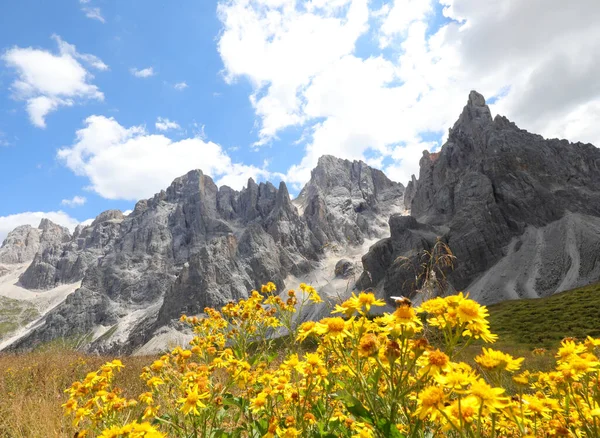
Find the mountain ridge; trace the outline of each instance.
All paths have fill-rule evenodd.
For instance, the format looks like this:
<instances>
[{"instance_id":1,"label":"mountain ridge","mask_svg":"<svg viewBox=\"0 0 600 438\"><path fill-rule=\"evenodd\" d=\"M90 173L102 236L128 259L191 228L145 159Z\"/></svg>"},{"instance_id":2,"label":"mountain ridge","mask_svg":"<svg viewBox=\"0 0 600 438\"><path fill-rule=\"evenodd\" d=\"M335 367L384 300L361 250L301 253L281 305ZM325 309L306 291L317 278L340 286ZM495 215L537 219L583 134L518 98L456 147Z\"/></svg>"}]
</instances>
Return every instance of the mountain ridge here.
<instances>
[{"instance_id":1,"label":"mountain ridge","mask_svg":"<svg viewBox=\"0 0 600 438\"><path fill-rule=\"evenodd\" d=\"M150 341L154 333L178 318L183 313L201 313L206 306L216 306L247 296L248 291L270 281L275 282L280 290L285 290L286 278L306 275L317 267L329 246L342 247L364 243L365 238L376 238L385 220L373 221L377 215L389 216L390 199L395 209L402 208L403 187L361 162L326 157L320 160L321 179L313 184L305 197L306 205L301 214L290 199L287 187L282 181L278 189L269 182L256 184L251 178L240 192L225 186L217 187L211 178L196 169L174 180L170 186L149 199L139 201L127 217L116 211L103 212L90 226L79 228L67 242L52 241L44 251L38 251L20 280L23 286L43 290L81 279L81 286L60 305L44 316L39 325L12 344L13 348L28 348L42 342L79 333L94 333L89 348L99 351L115 349L128 352ZM337 173L346 175L342 192L339 184L333 185L327 179ZM102 336L112 330L112 340Z\"/></svg>"},{"instance_id":2,"label":"mountain ridge","mask_svg":"<svg viewBox=\"0 0 600 438\"><path fill-rule=\"evenodd\" d=\"M600 280L600 150L591 145L541 137L521 129L501 115L493 116L482 95L473 91L443 146L436 152L423 151L418 180L414 175L406 187L360 161L351 161L329 156L321 157L309 180L296 199L291 200L285 183L255 182L252 178L240 192L217 184L200 170L192 170L152 197L138 202L129 216L113 210L101 213L88 227L78 227L72 235L45 222L46 232L22 226L11 232L0 249L0 264L19 266L31 261L20 277L20 287L42 291L82 284L54 308L42 311L42 317L9 342L12 349L27 349L63 336L86 336L85 348L91 351L131 353L163 348L170 340L186 336L176 321L182 313L201 314L205 306L218 306L247 296L248 291L272 280L282 292L304 281L313 282L330 305L353 290L372 289L382 298L399 295L413 296L420 285L406 260L418 266L420 252L432 249L438 239L448 244L457 257L456 268L448 276L451 287L469 290L474 298L487 303L517 298L543 296ZM316 317L326 310L318 310L302 317Z\"/></svg>"}]
</instances>

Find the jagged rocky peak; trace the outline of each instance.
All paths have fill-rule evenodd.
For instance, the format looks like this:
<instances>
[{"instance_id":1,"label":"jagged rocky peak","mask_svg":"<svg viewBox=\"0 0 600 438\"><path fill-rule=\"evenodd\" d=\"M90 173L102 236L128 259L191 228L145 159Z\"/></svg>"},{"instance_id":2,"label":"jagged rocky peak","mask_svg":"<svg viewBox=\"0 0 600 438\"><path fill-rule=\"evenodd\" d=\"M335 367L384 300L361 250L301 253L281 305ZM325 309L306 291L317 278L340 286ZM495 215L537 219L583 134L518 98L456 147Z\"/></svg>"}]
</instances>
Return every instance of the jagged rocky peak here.
<instances>
[{"instance_id":1,"label":"jagged rocky peak","mask_svg":"<svg viewBox=\"0 0 600 438\"><path fill-rule=\"evenodd\" d=\"M125 217L120 210L108 210L99 214L94 220L91 225L93 227L101 223L108 221L122 221Z\"/></svg>"},{"instance_id":2,"label":"jagged rocky peak","mask_svg":"<svg viewBox=\"0 0 600 438\"><path fill-rule=\"evenodd\" d=\"M403 201L404 186L387 178L383 172L372 168L362 161L351 161L326 155L319 158L317 166L311 173L311 179L302 190L295 202L301 209L309 227L323 245L334 243L355 245L363 242L365 238L377 237L387 232L387 218L391 213L404 210Z\"/></svg>"},{"instance_id":3,"label":"jagged rocky peak","mask_svg":"<svg viewBox=\"0 0 600 438\"><path fill-rule=\"evenodd\" d=\"M10 264L23 263L31 261L39 249L41 231L28 225L23 225L16 228L8 234L0 248L0 263Z\"/></svg>"},{"instance_id":4,"label":"jagged rocky peak","mask_svg":"<svg viewBox=\"0 0 600 438\"><path fill-rule=\"evenodd\" d=\"M486 103L484 96L475 91L471 91L469 95L467 103L458 119L453 126L452 131L464 129L468 129L472 133L474 129L476 129L492 122L492 118L490 109Z\"/></svg>"},{"instance_id":5,"label":"jagged rocky peak","mask_svg":"<svg viewBox=\"0 0 600 438\"><path fill-rule=\"evenodd\" d=\"M343 191L354 197L360 197L370 205L375 205L381 196L385 196L389 190L402 191L402 184L391 181L382 171L372 168L362 161L353 161L342 159L329 155L324 155L319 158L317 166L312 171L310 180L302 191L299 197L305 197L303 193L315 187L319 189L325 194L338 194Z\"/></svg>"},{"instance_id":6,"label":"jagged rocky peak","mask_svg":"<svg viewBox=\"0 0 600 438\"><path fill-rule=\"evenodd\" d=\"M590 264L580 264L579 260L590 257L590 241L583 245L580 235L592 236L600 221L600 150L591 144L571 143L565 140L547 139L519 128L503 116L492 117L483 97L479 93L471 92L466 106L449 134L447 141L437 153L424 152L420 164L419 179L411 182L409 195L411 213L420 223L435 227L435 232L447 242L459 261L450 278L456 288L466 288L477 283L478 298L490 302L510 298L546 295L600 277L600 267ZM576 213L568 218L573 235L558 238L562 245L554 245L554 253L540 258L531 269L532 275L522 275L509 286L500 278L508 273L501 269L489 270L501 261L514 274L526 263L517 263L520 248L528 248L529 253L543 254L541 247L550 247L548 236L570 227L560 225L570 213ZM380 245L367 261L383 259L390 246ZM390 263L384 276L389 279L402 272ZM400 292L391 280L385 290L393 295ZM591 239L600 248L600 234ZM564 268L559 266L578 266L577 272ZM524 243L514 243L525 235ZM507 290L498 291L499 283ZM537 247L531 236L537 237ZM481 294L488 287L488 292Z\"/></svg>"},{"instance_id":7,"label":"jagged rocky peak","mask_svg":"<svg viewBox=\"0 0 600 438\"><path fill-rule=\"evenodd\" d=\"M79 230L72 241L39 254L20 281L36 289L52 287L58 283L82 279L82 287L48 315L42 324L17 343L15 347L27 347L67 334L98 332L109 329L108 324L116 324L111 336L98 339L89 348L96 351L128 351L151 340L157 331L162 330L183 313L200 314L206 306L218 306L246 296L249 291L269 281L275 282L280 290L285 290L287 281L302 278L320 266L325 254L324 243L340 243L341 248L387 232L388 213L402 208L403 187L361 162L325 157L320 160L311 180L304 189L306 208L299 208L300 202L292 201L286 184L282 181L277 188L269 182L256 182L250 178L246 187L238 192L226 186L218 187L209 176L196 169L176 179L169 187L147 200L139 201L131 215L124 217L117 211L104 212L90 226ZM89 308L80 306L86 299L93 303ZM69 319L70 313L79 313L77 318Z\"/></svg>"},{"instance_id":8,"label":"jagged rocky peak","mask_svg":"<svg viewBox=\"0 0 600 438\"><path fill-rule=\"evenodd\" d=\"M7 263L20 263L32 260L37 252L55 244L67 242L72 238L68 228L58 225L48 219L45 218L41 220L37 229L27 225L20 226L8 234L0 250L0 261Z\"/></svg>"},{"instance_id":9,"label":"jagged rocky peak","mask_svg":"<svg viewBox=\"0 0 600 438\"><path fill-rule=\"evenodd\" d=\"M112 248L112 244L118 235L120 225L124 218L121 210L109 210L99 214L90 226L79 225L71 236L68 230L44 219L40 225L41 232L41 244L31 263L19 279L20 285L25 288L35 290L47 290L62 284L74 283L80 281L89 267L98 262L99 258Z\"/></svg>"}]
</instances>

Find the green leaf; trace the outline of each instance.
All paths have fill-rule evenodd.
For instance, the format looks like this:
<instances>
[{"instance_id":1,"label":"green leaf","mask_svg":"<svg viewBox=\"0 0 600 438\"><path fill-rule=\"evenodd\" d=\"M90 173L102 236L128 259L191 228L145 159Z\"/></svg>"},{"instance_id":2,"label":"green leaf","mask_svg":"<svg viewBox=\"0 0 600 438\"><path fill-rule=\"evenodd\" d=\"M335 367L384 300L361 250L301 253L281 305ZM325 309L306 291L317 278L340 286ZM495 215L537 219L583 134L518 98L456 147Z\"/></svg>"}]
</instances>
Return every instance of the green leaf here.
<instances>
[{"instance_id":1,"label":"green leaf","mask_svg":"<svg viewBox=\"0 0 600 438\"><path fill-rule=\"evenodd\" d=\"M381 419L377 422L376 427L378 431L382 432L385 437L394 438L405 438L406 436L399 431L396 426L389 421L389 419Z\"/></svg>"},{"instance_id":2,"label":"green leaf","mask_svg":"<svg viewBox=\"0 0 600 438\"><path fill-rule=\"evenodd\" d=\"M372 415L366 407L362 403L362 402L355 397L347 393L339 395L339 399L343 402L347 410L352 414L358 419L362 419L366 421L371 424L373 424L373 419Z\"/></svg>"}]
</instances>

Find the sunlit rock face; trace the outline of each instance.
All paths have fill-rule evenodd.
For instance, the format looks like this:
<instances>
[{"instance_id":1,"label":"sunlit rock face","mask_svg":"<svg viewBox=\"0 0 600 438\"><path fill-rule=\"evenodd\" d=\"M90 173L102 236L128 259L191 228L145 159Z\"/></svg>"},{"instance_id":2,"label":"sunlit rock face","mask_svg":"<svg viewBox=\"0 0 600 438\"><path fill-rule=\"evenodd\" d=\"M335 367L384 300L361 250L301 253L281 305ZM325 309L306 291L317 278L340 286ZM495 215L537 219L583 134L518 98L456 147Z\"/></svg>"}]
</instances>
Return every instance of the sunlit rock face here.
<instances>
[{"instance_id":1,"label":"sunlit rock face","mask_svg":"<svg viewBox=\"0 0 600 438\"><path fill-rule=\"evenodd\" d=\"M257 183L251 179L243 190L236 191L228 187L217 187L211 178L196 169L177 179L166 189L148 200L139 201L131 215L125 216L119 211L103 212L90 226L77 228L73 236L61 236L36 252L30 265L20 278L21 287L38 290L48 290L59 285L81 281L81 287L42 319L37 326L12 344L12 348L26 348L60 337L85 337L90 350L129 352L150 341L156 332L176 321L183 314L200 314L208 306L216 307L247 296L249 291L273 280L281 292L286 290L288 278L302 278L318 268L330 247L339 251L385 235L387 218L391 212L402 208L404 187L362 162L353 162L326 156L321 158L301 196L293 203L285 184Z\"/></svg>"}]
</instances>

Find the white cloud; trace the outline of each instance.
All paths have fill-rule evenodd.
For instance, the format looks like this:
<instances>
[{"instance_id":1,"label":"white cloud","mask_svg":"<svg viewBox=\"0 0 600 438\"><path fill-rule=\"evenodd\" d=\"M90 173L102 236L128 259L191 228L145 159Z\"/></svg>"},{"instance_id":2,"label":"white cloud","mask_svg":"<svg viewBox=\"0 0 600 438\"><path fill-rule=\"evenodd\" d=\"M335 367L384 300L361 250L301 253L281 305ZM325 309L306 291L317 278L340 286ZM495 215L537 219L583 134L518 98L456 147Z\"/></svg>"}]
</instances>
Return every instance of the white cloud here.
<instances>
[{"instance_id":1,"label":"white cloud","mask_svg":"<svg viewBox=\"0 0 600 438\"><path fill-rule=\"evenodd\" d=\"M82 10L88 18L97 20L101 22L101 23L105 23L106 22L104 18L101 13L101 11L99 7L83 7Z\"/></svg>"},{"instance_id":2,"label":"white cloud","mask_svg":"<svg viewBox=\"0 0 600 438\"><path fill-rule=\"evenodd\" d=\"M49 212L25 212L4 216L0 216L0 242L3 241L8 233L18 226L28 224L34 227L38 227L41 219L45 218L49 219L53 222L66 227L73 231L79 222L75 219L71 217L66 213L62 211L53 211Z\"/></svg>"},{"instance_id":3,"label":"white cloud","mask_svg":"<svg viewBox=\"0 0 600 438\"><path fill-rule=\"evenodd\" d=\"M257 167L233 162L224 150L217 144L195 137L174 141L163 135L150 135L141 126L123 127L113 118L95 115L86 118L85 127L77 131L75 144L58 150L58 158L70 169L78 175L87 177L90 182L90 188L104 198L135 200L146 198L169 186L173 179L182 175L193 169L199 169L216 179L217 184L221 185L225 184L239 190L251 176L255 179L268 176L268 171Z\"/></svg>"},{"instance_id":4,"label":"white cloud","mask_svg":"<svg viewBox=\"0 0 600 438\"><path fill-rule=\"evenodd\" d=\"M155 75L155 73L152 66L147 68L142 69L132 68L130 70L131 74L139 78L145 78L150 77Z\"/></svg>"},{"instance_id":5,"label":"white cloud","mask_svg":"<svg viewBox=\"0 0 600 438\"><path fill-rule=\"evenodd\" d=\"M472 88L489 97L499 97L492 110L507 116L524 128L550 137L559 136L600 144L600 128L597 119L600 109L600 20L600 4L594 0L581 0L565 9L562 0L483 2L479 0L390 0L377 10L369 10L366 1L350 0L337 2L268 0L222 0L218 8L223 27L218 48L225 65L225 77L230 82L238 78L247 78L255 88L250 97L260 122L259 143L264 143L288 126L300 124L310 134L302 161L288 170L285 180L297 184L305 183L319 156L326 153L353 159L377 156L374 164L393 162L384 168L403 183L417 170L422 148L438 147L437 143L428 141L432 137L441 139L459 115ZM433 11L441 5L449 22L435 29ZM370 53L366 57L364 43L359 56L355 49L358 37L371 41Z\"/></svg>"},{"instance_id":6,"label":"white cloud","mask_svg":"<svg viewBox=\"0 0 600 438\"><path fill-rule=\"evenodd\" d=\"M108 66L94 55L78 53L74 45L68 44L56 35L52 35L60 50L58 55L39 49L14 47L6 51L2 56L2 60L10 67L16 70L18 76L13 82L11 86L14 99L26 101L26 107L31 121L35 126L43 128L46 126L46 116L61 106L70 106L90 99L103 101L104 96L97 86L90 83L93 76L82 64L86 64L90 67L100 70L107 70Z\"/></svg>"},{"instance_id":7,"label":"white cloud","mask_svg":"<svg viewBox=\"0 0 600 438\"><path fill-rule=\"evenodd\" d=\"M61 201L61 205L63 205L71 207L71 208L79 206L83 206L87 201L88 200L84 197L80 196L75 196L71 199L64 199Z\"/></svg>"},{"instance_id":8,"label":"white cloud","mask_svg":"<svg viewBox=\"0 0 600 438\"><path fill-rule=\"evenodd\" d=\"M177 129L177 130L181 128L179 124L173 121L171 121L167 118L158 117L156 122L155 125L156 129L160 130L161 131L166 131L170 130Z\"/></svg>"},{"instance_id":9,"label":"white cloud","mask_svg":"<svg viewBox=\"0 0 600 438\"><path fill-rule=\"evenodd\" d=\"M96 219L92 218L90 218L81 222L79 225L81 225L85 227L91 225L94 221Z\"/></svg>"},{"instance_id":10,"label":"white cloud","mask_svg":"<svg viewBox=\"0 0 600 438\"><path fill-rule=\"evenodd\" d=\"M328 67L331 62L353 52L356 41L368 28L367 24L369 19L368 0L315 1L305 4L307 8L297 8L294 1L280 0L237 0L219 2L218 13L225 29L219 40L218 48L225 65L226 78L230 83L239 77L247 77L256 89L251 100L261 121L259 145L266 143L285 127L305 123L306 117L302 110L302 100L298 93L310 83L311 78Z\"/></svg>"},{"instance_id":11,"label":"white cloud","mask_svg":"<svg viewBox=\"0 0 600 438\"><path fill-rule=\"evenodd\" d=\"M188 88L188 84L184 81L177 83L173 86L176 90L181 91L187 88Z\"/></svg>"}]
</instances>

